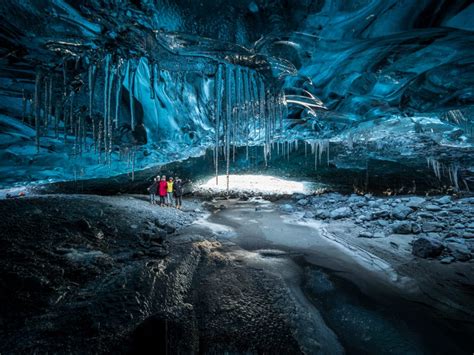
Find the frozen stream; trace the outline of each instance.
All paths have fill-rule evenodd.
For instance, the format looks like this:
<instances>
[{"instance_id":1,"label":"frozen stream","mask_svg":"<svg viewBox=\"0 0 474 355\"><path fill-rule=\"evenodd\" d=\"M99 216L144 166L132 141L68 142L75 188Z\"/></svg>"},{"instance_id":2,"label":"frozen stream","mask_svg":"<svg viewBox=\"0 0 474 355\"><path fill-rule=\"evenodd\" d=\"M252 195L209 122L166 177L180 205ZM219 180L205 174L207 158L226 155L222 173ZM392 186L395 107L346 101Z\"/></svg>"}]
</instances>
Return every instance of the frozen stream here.
<instances>
[{"instance_id":1,"label":"frozen stream","mask_svg":"<svg viewBox=\"0 0 474 355\"><path fill-rule=\"evenodd\" d=\"M288 215L282 214L277 205L260 200L240 201L217 201L218 210L204 219L195 223L191 228L212 233L222 242L242 248L237 254L251 266L258 267L283 278L302 307L322 318L327 326L336 334L339 341L348 353L378 354L383 353L407 354L442 353L464 353L469 348L467 335L453 334L447 321L434 317L431 309L419 299L419 292L416 280L396 272L389 262L361 248L339 240L327 231L318 221L304 222L296 214Z\"/></svg>"}]
</instances>

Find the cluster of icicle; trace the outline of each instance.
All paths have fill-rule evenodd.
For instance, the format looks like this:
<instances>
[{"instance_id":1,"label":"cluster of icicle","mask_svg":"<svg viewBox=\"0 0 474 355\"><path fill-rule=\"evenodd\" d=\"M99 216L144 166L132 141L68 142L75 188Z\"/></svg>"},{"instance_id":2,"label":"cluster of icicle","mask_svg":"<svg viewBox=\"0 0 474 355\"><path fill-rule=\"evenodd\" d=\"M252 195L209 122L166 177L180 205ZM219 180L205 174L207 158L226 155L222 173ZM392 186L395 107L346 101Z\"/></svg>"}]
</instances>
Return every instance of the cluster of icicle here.
<instances>
[{"instance_id":1,"label":"cluster of icicle","mask_svg":"<svg viewBox=\"0 0 474 355\"><path fill-rule=\"evenodd\" d=\"M35 127L37 152L40 152L40 146L41 137L49 136L58 139L62 136L65 144L72 143L72 153L73 157L81 156L83 152L89 152L93 150L97 155L99 163L111 163L114 146L114 135L120 124L120 105L124 78L128 78L128 84L130 96L130 109L131 115L130 126L133 132L135 126L134 99L134 85L137 66L136 60L132 59L125 61L123 59L113 60L111 54L107 54L100 63L90 62L88 69L86 90L83 89L82 78L76 74L74 78L68 69L68 59L63 61L62 73L45 71L40 69L36 71L34 98L29 98L23 92L23 110L22 117L24 121ZM135 149L128 147L120 147L120 158L128 160L129 165L134 166ZM99 102L95 99L97 78L100 73L104 77L103 90L103 101ZM88 101L88 108L81 103ZM76 60L76 67L80 61ZM92 136L92 144L89 142Z\"/></svg>"},{"instance_id":2,"label":"cluster of icicle","mask_svg":"<svg viewBox=\"0 0 474 355\"><path fill-rule=\"evenodd\" d=\"M470 121L466 115L464 115L462 111L458 109L456 109L448 111L445 118L450 121L455 123L462 128L465 134L470 136L473 137L474 127L474 126L471 121Z\"/></svg>"},{"instance_id":3,"label":"cluster of icicle","mask_svg":"<svg viewBox=\"0 0 474 355\"><path fill-rule=\"evenodd\" d=\"M459 164L450 164L449 166L439 162L439 161L432 157L428 157L427 162L428 168L432 169L437 179L440 181L446 176L449 178L450 183L456 190L460 191L459 176ZM462 180L467 190L469 190L468 186L465 180Z\"/></svg>"},{"instance_id":4,"label":"cluster of icicle","mask_svg":"<svg viewBox=\"0 0 474 355\"><path fill-rule=\"evenodd\" d=\"M215 136L214 159L216 178L216 184L219 167L219 153L223 152L226 165L227 187L228 189L230 160L235 160L235 146L247 146L247 157L250 137L254 141L263 141L265 165L270 156L275 136L283 131L283 118L286 114L286 104L282 90L276 93L266 87L263 76L254 70L229 64L218 64L215 78Z\"/></svg>"}]
</instances>

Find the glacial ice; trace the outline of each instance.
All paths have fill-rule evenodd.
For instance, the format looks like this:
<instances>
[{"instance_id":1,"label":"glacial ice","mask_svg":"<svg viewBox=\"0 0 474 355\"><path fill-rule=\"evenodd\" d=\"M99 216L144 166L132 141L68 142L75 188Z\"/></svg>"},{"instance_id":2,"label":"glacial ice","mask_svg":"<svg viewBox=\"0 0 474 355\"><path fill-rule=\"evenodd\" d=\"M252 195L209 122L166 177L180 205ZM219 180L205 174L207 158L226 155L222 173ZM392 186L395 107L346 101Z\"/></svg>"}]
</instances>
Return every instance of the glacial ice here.
<instances>
[{"instance_id":1,"label":"glacial ice","mask_svg":"<svg viewBox=\"0 0 474 355\"><path fill-rule=\"evenodd\" d=\"M441 12L424 1L409 1L402 5L394 0L363 3L350 1L303 2L290 10L280 3L257 1L244 5L235 4L232 8L204 0L201 6L160 0L152 2L77 2L55 0L42 7L37 2L5 0L1 6L3 48L0 63L1 186L38 182L110 176L199 155L209 148L214 152L214 174L229 173L237 162L236 148L250 146L262 146L265 166L280 149L290 160L292 151L301 141L316 170L334 166L338 168L365 169L367 159L396 162L421 170L428 169L434 177L456 189L473 188L474 32L468 19L474 7L466 1L453 2ZM43 23L41 31L34 23Z\"/></svg>"}]
</instances>

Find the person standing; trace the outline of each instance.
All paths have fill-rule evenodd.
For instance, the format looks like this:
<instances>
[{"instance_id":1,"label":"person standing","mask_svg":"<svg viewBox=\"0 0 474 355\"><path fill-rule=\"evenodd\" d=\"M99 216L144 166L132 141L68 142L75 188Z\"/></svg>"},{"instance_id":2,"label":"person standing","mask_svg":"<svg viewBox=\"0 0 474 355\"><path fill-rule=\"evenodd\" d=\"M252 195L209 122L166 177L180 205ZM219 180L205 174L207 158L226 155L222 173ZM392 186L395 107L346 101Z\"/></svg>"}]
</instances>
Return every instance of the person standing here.
<instances>
[{"instance_id":1,"label":"person standing","mask_svg":"<svg viewBox=\"0 0 474 355\"><path fill-rule=\"evenodd\" d=\"M165 206L165 199L167 195L167 185L166 176L162 176L158 186L159 193L160 199L160 206L163 207Z\"/></svg>"},{"instance_id":2,"label":"person standing","mask_svg":"<svg viewBox=\"0 0 474 355\"><path fill-rule=\"evenodd\" d=\"M182 205L183 188L183 184L180 178L178 177L177 177L174 184L173 189L174 187L174 194L176 206L177 209L181 209Z\"/></svg>"},{"instance_id":3,"label":"person standing","mask_svg":"<svg viewBox=\"0 0 474 355\"><path fill-rule=\"evenodd\" d=\"M152 185L149 186L148 189L147 189L150 195L150 202L152 205L156 204L156 197L158 186L159 180L158 182L158 177L155 177L153 181Z\"/></svg>"},{"instance_id":4,"label":"person standing","mask_svg":"<svg viewBox=\"0 0 474 355\"><path fill-rule=\"evenodd\" d=\"M170 177L167 183L167 202L170 207L173 205L173 186L174 184L173 179L174 178Z\"/></svg>"}]
</instances>

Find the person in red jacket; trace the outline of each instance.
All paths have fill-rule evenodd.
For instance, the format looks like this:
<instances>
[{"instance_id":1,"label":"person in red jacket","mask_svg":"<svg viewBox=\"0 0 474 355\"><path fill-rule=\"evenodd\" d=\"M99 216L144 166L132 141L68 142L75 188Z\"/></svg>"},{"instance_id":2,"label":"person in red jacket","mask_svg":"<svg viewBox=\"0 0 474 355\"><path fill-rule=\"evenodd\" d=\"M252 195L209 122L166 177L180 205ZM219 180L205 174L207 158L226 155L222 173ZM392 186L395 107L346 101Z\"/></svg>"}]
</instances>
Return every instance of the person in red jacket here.
<instances>
[{"instance_id":1,"label":"person in red jacket","mask_svg":"<svg viewBox=\"0 0 474 355\"><path fill-rule=\"evenodd\" d=\"M163 207L167 204L165 204L165 199L167 195L167 185L166 176L162 176L158 187L158 192L160 199L160 206Z\"/></svg>"}]
</instances>

